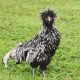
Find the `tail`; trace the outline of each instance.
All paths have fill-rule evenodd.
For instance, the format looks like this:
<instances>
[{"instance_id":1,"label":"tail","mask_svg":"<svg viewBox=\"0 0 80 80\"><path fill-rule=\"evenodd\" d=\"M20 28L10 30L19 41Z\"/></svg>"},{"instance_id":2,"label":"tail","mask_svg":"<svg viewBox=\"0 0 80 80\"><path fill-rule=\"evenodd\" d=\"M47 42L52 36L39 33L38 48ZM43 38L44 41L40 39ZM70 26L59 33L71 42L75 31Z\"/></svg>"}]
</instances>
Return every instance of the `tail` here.
<instances>
[{"instance_id":1,"label":"tail","mask_svg":"<svg viewBox=\"0 0 80 80\"><path fill-rule=\"evenodd\" d=\"M13 50L10 51L4 56L2 60L5 66L5 68L8 68L8 65L7 64L10 57L11 55L11 51Z\"/></svg>"},{"instance_id":2,"label":"tail","mask_svg":"<svg viewBox=\"0 0 80 80\"><path fill-rule=\"evenodd\" d=\"M3 60L3 62L6 68L8 68L8 65L7 64L10 57L14 59L16 62L16 63L20 64L18 63L21 63L21 61L26 60L27 52L27 48L25 48L24 43L20 43L17 45L18 46L14 48L5 55L2 60Z\"/></svg>"}]
</instances>

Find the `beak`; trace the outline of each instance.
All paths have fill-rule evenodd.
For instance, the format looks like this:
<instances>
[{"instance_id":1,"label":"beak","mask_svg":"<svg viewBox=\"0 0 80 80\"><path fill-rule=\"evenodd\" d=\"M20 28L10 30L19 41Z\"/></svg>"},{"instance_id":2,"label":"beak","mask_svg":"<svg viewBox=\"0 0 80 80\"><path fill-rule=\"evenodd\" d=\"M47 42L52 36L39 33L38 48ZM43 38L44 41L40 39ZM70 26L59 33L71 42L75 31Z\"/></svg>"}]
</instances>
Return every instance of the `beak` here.
<instances>
[{"instance_id":1,"label":"beak","mask_svg":"<svg viewBox=\"0 0 80 80\"><path fill-rule=\"evenodd\" d=\"M50 22L51 21L51 17L49 15L48 17L48 21Z\"/></svg>"}]
</instances>

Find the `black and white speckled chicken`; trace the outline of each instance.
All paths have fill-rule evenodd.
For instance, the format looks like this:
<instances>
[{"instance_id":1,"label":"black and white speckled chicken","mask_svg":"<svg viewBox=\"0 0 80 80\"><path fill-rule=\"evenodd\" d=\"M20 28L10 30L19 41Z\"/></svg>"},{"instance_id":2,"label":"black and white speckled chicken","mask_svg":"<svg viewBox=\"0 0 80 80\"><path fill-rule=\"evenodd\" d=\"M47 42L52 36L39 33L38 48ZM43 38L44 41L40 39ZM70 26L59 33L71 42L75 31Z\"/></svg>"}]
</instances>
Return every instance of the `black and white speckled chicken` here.
<instances>
[{"instance_id":1,"label":"black and white speckled chicken","mask_svg":"<svg viewBox=\"0 0 80 80\"><path fill-rule=\"evenodd\" d=\"M45 10L47 11L43 11L41 14L40 12L43 23L43 28L41 32L34 38L28 42L27 43L23 43L19 45L7 54L4 58L4 63L6 64L9 56L12 56L16 61L16 63L20 63L20 62L23 58L26 59L26 62L27 60L30 64L32 68L32 73L34 77L34 68L38 67L39 65L41 72L44 77L45 75L44 71L46 70L48 65L50 62L52 58L55 53L56 49L57 49L60 42L60 34L56 28L55 28L54 24L54 20L56 16L57 15L53 12L55 11L49 10ZM13 55L14 53L14 57Z\"/></svg>"},{"instance_id":2,"label":"black and white speckled chicken","mask_svg":"<svg viewBox=\"0 0 80 80\"><path fill-rule=\"evenodd\" d=\"M60 37L61 39L60 34L53 24L54 24L54 20L56 15L54 12L55 11L49 10L45 11L44 10L41 14L40 12L43 23L43 28L40 34L39 34L33 39L27 43L26 42L25 47L27 50L26 51L27 55L26 59L30 64L32 68L33 76L34 74L34 68L38 67L39 66L41 70L43 77L45 75L44 71L46 70L48 65L50 62L52 57L55 53L56 49L57 49L60 42Z\"/></svg>"}]
</instances>

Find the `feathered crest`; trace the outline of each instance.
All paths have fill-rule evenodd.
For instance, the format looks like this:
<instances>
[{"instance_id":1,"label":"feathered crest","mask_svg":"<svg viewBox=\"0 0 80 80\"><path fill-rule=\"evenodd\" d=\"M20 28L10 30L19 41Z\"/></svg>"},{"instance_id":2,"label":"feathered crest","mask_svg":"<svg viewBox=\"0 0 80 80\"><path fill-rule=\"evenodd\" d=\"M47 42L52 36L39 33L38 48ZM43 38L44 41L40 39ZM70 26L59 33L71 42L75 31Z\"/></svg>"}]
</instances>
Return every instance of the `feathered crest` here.
<instances>
[{"instance_id":1,"label":"feathered crest","mask_svg":"<svg viewBox=\"0 0 80 80\"><path fill-rule=\"evenodd\" d=\"M52 10L48 9L48 10L43 11L40 13L42 18L43 18L49 15L54 18L56 17L56 13Z\"/></svg>"}]
</instances>

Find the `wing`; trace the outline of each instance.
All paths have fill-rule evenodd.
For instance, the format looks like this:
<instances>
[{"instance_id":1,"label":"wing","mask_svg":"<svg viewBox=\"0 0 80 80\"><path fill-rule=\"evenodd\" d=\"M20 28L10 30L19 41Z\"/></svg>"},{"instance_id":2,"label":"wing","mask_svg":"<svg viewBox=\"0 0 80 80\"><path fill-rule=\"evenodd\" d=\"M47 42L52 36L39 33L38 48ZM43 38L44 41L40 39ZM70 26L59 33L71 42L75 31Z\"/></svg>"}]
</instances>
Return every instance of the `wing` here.
<instances>
[{"instance_id":1,"label":"wing","mask_svg":"<svg viewBox=\"0 0 80 80\"><path fill-rule=\"evenodd\" d=\"M40 54L44 52L45 45L44 47L44 45L42 45L43 39L42 41L43 37L42 33L38 35L33 39L27 43L26 42L25 47L27 50L27 54L26 61L30 62L28 63L33 62L34 58L38 55L36 54Z\"/></svg>"}]
</instances>

